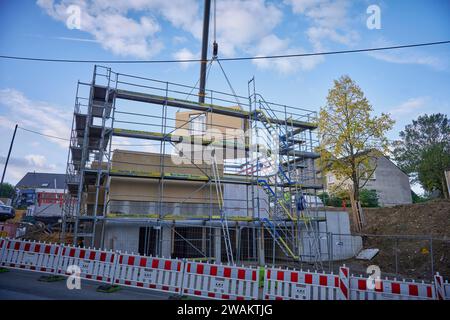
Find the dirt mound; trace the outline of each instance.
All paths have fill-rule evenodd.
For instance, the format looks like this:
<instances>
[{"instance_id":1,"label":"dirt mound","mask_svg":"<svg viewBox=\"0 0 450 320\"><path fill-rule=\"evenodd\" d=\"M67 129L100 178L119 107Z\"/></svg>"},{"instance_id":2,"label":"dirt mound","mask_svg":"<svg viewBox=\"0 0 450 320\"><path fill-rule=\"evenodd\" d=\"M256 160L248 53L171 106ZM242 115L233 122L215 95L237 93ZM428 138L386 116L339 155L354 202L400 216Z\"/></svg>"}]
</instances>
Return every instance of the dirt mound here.
<instances>
[{"instance_id":1,"label":"dirt mound","mask_svg":"<svg viewBox=\"0 0 450 320\"><path fill-rule=\"evenodd\" d=\"M365 208L364 213L367 223L362 233L372 234L395 235L431 235L440 238L450 239L450 200L435 200L424 203L403 205L385 208Z\"/></svg>"},{"instance_id":2,"label":"dirt mound","mask_svg":"<svg viewBox=\"0 0 450 320\"><path fill-rule=\"evenodd\" d=\"M354 259L348 263L363 274L368 265L379 265L383 275L407 278L431 280L434 273L438 270L445 278L450 279L450 200L435 200L424 203L382 208L367 208L363 209L366 220L366 225L363 230L363 244L363 248L377 248L381 251L370 261L362 261Z\"/></svg>"}]
</instances>

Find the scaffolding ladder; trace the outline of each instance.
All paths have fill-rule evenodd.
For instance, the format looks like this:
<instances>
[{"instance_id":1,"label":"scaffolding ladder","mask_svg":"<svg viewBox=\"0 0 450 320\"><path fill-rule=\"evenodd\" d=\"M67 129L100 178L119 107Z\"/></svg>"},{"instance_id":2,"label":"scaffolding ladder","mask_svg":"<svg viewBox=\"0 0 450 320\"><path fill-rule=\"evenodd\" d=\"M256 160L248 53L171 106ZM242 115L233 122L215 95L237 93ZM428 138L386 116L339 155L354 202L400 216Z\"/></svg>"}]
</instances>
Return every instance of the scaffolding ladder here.
<instances>
[{"instance_id":1,"label":"scaffolding ladder","mask_svg":"<svg viewBox=\"0 0 450 320\"><path fill-rule=\"evenodd\" d=\"M267 230L283 253L295 260L302 260L302 241L300 234L296 235L295 228L296 223L298 232L300 227L299 221L303 222L310 249L310 255L315 265L321 265L320 243L311 218L310 208L305 208L294 217L298 200L304 198L301 181L298 172L297 160L315 156L314 152L297 152L296 144L300 144L304 141L295 137L305 129L295 129L290 118L291 128L288 129L289 118L285 120L286 124L281 126L276 114L262 97L256 94L254 87L254 78L249 83L253 82L253 95L248 98L254 104L253 116L255 120L260 122L268 134L278 140L278 145L274 144L275 139L266 141L270 152L269 157L278 152L279 158L272 162L277 173L266 177L258 177L258 185L264 190L268 197L272 209L270 213L271 220L266 218L261 220L263 226ZM296 157L300 153L303 157Z\"/></svg>"},{"instance_id":2,"label":"scaffolding ladder","mask_svg":"<svg viewBox=\"0 0 450 320\"><path fill-rule=\"evenodd\" d=\"M227 214L224 208L223 204L224 204L220 174L217 163L217 159L215 149L213 149L211 158L213 175L217 196L219 204L219 208L221 220L221 225L224 241L227 259L228 263L234 264L234 259L229 229L228 225Z\"/></svg>"}]
</instances>

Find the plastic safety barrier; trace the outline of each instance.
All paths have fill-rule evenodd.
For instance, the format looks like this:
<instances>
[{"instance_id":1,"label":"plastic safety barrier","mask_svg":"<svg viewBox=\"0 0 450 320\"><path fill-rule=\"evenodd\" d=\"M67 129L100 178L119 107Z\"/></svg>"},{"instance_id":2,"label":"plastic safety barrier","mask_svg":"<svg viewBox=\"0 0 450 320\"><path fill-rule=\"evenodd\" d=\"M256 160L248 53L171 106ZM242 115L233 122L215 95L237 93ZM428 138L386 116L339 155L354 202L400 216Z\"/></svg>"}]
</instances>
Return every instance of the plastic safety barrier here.
<instances>
[{"instance_id":1,"label":"plastic safety barrier","mask_svg":"<svg viewBox=\"0 0 450 320\"><path fill-rule=\"evenodd\" d=\"M31 271L68 275L74 272L69 270L71 266L80 268L80 278L121 285L214 299L254 300L259 298L259 268L224 265L145 256L102 250L61 245L57 244L4 238L0 238L0 266ZM277 300L292 299L315 300L384 300L390 299L407 300L450 300L450 285L438 272L434 277L434 283L429 283L391 279L373 279L361 276L350 275L350 269L344 266L340 267L338 275L298 270L275 268L266 268L264 275L263 299Z\"/></svg>"},{"instance_id":2,"label":"plastic safety barrier","mask_svg":"<svg viewBox=\"0 0 450 320\"><path fill-rule=\"evenodd\" d=\"M112 251L105 251L94 249L69 246L61 246L61 251L62 251L59 263L57 267L57 273L69 275L73 273L68 271L70 266L78 266L80 269L80 278L103 282L112 283L114 274L115 274L116 261L118 254Z\"/></svg>"},{"instance_id":3,"label":"plastic safety barrier","mask_svg":"<svg viewBox=\"0 0 450 320\"><path fill-rule=\"evenodd\" d=\"M115 283L127 286L150 289L168 292L180 293L182 283L184 262L176 259L168 259L152 257L148 257L131 254L120 254L119 261L115 274Z\"/></svg>"},{"instance_id":4,"label":"plastic safety barrier","mask_svg":"<svg viewBox=\"0 0 450 320\"><path fill-rule=\"evenodd\" d=\"M2 249L0 266L6 267L36 271L50 273L54 273L59 259L60 247L56 244L17 240L11 240L1 239L1 245Z\"/></svg>"},{"instance_id":5,"label":"plastic safety barrier","mask_svg":"<svg viewBox=\"0 0 450 320\"><path fill-rule=\"evenodd\" d=\"M183 294L193 296L197 296L216 299L245 300L253 300L258 299L258 268L223 265L187 261L185 267L183 285Z\"/></svg>"},{"instance_id":6,"label":"plastic safety barrier","mask_svg":"<svg viewBox=\"0 0 450 320\"><path fill-rule=\"evenodd\" d=\"M425 283L400 281L388 279L376 279L372 282L366 277L360 277L350 276L350 299L355 300L430 300L435 299L435 289L433 285Z\"/></svg>"},{"instance_id":7,"label":"plastic safety barrier","mask_svg":"<svg viewBox=\"0 0 450 320\"><path fill-rule=\"evenodd\" d=\"M265 274L263 294L263 299L268 300L288 300L292 299L297 300L335 300L339 298L339 278L337 275L298 270L293 270L277 268L267 268Z\"/></svg>"},{"instance_id":8,"label":"plastic safety barrier","mask_svg":"<svg viewBox=\"0 0 450 320\"><path fill-rule=\"evenodd\" d=\"M447 280L446 280L444 284L444 291L445 297L444 295L444 300L450 300L450 282L449 284Z\"/></svg>"},{"instance_id":9,"label":"plastic safety barrier","mask_svg":"<svg viewBox=\"0 0 450 320\"><path fill-rule=\"evenodd\" d=\"M0 238L0 266L3 261L3 256L4 250L7 244L7 239L5 238Z\"/></svg>"}]
</instances>

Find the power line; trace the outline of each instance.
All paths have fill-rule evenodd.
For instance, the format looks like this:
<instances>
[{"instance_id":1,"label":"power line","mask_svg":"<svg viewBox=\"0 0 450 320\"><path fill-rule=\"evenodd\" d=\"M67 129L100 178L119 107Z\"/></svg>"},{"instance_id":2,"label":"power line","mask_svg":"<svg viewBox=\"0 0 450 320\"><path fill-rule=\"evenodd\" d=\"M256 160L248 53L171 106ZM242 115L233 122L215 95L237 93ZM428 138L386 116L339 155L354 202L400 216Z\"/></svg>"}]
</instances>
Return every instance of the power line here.
<instances>
[{"instance_id":1,"label":"power line","mask_svg":"<svg viewBox=\"0 0 450 320\"><path fill-rule=\"evenodd\" d=\"M219 60L224 61L236 61L251 60L274 59L286 58L305 57L315 56L332 55L378 51L400 49L438 45L449 44L450 40L443 41L422 43L391 46L371 48L356 49L350 50L330 51L306 53L289 54L279 55L257 56L222 58ZM69 63L95 63L118 64L128 64L151 63L175 63L198 62L205 62L200 59L184 59L162 60L92 60L64 59L42 58L28 57L18 56L0 55L0 58L5 59L44 62Z\"/></svg>"},{"instance_id":2,"label":"power line","mask_svg":"<svg viewBox=\"0 0 450 320\"><path fill-rule=\"evenodd\" d=\"M66 141L70 141L70 139L65 138L52 135L45 134L40 132L18 126L18 130L19 129L32 133L50 138ZM128 144L124 143L122 144L118 143L114 143L111 145L118 146L154 146L159 145L159 143L141 144Z\"/></svg>"},{"instance_id":3,"label":"power line","mask_svg":"<svg viewBox=\"0 0 450 320\"><path fill-rule=\"evenodd\" d=\"M55 139L57 139L65 141L69 141L69 139L64 138L51 135L46 134L36 131L24 128L19 126L18 128L25 131L36 134L47 137Z\"/></svg>"}]
</instances>

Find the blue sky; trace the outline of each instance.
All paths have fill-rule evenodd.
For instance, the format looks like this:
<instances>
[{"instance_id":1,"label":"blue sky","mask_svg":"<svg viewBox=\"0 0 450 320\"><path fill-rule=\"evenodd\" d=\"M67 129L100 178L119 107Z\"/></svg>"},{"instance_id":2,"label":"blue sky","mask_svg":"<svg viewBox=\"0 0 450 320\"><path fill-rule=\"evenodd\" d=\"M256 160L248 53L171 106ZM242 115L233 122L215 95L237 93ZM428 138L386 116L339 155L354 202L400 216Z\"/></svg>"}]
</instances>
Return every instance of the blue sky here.
<instances>
[{"instance_id":1,"label":"blue sky","mask_svg":"<svg viewBox=\"0 0 450 320\"><path fill-rule=\"evenodd\" d=\"M187 0L71 1L12 1L0 0L0 51L2 55L80 59L150 59L199 58L202 12L202 1ZM306 0L266 1L217 0L217 33L220 57L260 55L349 49L446 40L450 40L450 2L443 0L424 1L406 0L386 1ZM398 121L388 137L396 139L401 128L421 114L435 112L450 113L450 45L379 52L252 62L222 62L237 93L247 94L247 80L255 76L258 90L267 100L317 110L324 105L328 89L332 86L333 80L347 73L360 85L374 108L375 113L388 112ZM4 60L0 60L0 169L2 170L14 124L36 131L68 138L77 80L90 81L93 68L92 64L65 64ZM45 138L19 129L5 181L15 183L28 171L65 172L68 142ZM143 65L111 65L115 71L194 85L198 79L198 64ZM370 15L365 12L370 5L379 5L381 16L381 29L368 29L365 22ZM70 29L65 25L68 18L66 10L71 4L80 7L80 29ZM228 90L227 84L216 66L211 72L207 87L219 90Z\"/></svg>"}]
</instances>

